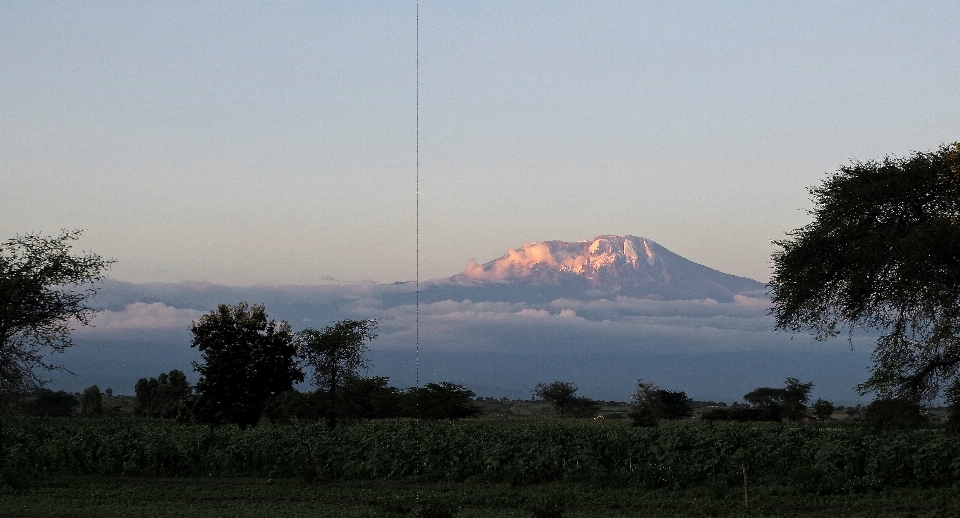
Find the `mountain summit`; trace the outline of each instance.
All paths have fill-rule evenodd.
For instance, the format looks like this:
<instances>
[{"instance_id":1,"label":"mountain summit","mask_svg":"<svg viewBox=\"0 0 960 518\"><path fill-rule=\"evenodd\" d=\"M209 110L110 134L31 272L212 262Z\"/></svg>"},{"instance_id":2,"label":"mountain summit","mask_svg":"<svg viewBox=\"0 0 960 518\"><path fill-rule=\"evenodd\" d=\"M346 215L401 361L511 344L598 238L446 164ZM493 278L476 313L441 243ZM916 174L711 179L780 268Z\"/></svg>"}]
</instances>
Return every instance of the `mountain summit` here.
<instances>
[{"instance_id":1,"label":"mountain summit","mask_svg":"<svg viewBox=\"0 0 960 518\"><path fill-rule=\"evenodd\" d=\"M614 296L625 296L666 300L711 298L720 301L730 301L734 295L745 293L756 295L765 291L765 285L754 280L724 273L690 261L670 251L653 241L642 237L619 235L603 235L587 241L568 242L562 241L529 242L497 259L481 264L471 260L464 271L450 279L461 285L473 285L495 291L496 285L530 289L575 298L602 298Z\"/></svg>"}]
</instances>

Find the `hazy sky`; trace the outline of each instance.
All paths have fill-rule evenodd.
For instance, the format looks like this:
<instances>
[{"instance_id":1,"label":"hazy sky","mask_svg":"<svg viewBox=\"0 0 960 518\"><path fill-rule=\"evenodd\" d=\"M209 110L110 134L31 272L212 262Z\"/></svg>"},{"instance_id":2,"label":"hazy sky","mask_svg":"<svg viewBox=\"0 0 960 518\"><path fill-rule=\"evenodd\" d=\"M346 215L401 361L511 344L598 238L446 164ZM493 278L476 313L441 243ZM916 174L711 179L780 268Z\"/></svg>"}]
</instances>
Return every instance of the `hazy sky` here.
<instances>
[{"instance_id":1,"label":"hazy sky","mask_svg":"<svg viewBox=\"0 0 960 518\"><path fill-rule=\"evenodd\" d=\"M955 2L555 2L438 2L420 1L420 276L424 279L456 274L470 259L486 262L527 241L587 239L609 233L642 235L690 259L736 275L768 280L771 241L808 221L806 188L851 159L865 160L929 149L960 139L960 6ZM0 239L27 232L86 228L82 247L119 260L110 276L132 282L198 280L237 285L322 282L326 278L388 282L413 279L416 272L416 2L7 2L0 2Z\"/></svg>"}]
</instances>

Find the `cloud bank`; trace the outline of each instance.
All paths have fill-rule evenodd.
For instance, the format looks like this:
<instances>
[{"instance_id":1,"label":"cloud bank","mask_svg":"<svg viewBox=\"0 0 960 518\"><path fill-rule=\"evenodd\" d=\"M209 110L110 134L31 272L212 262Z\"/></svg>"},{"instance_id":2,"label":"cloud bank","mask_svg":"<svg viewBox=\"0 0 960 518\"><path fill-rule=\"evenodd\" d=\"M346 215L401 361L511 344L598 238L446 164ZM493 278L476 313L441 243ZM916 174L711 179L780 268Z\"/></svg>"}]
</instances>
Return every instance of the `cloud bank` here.
<instances>
[{"instance_id":1,"label":"cloud bank","mask_svg":"<svg viewBox=\"0 0 960 518\"><path fill-rule=\"evenodd\" d=\"M187 372L198 355L189 345L189 325L221 303L264 304L271 318L288 321L295 330L327 325L343 318L380 320L380 336L371 346L375 360L373 373L414 384L416 364L432 368L435 375L503 394L522 397L543 376L562 376L609 399L626 399L636 378L659 372L661 385L687 380L675 390L696 386L701 398L730 396L746 384L778 385L785 376L823 376L824 365L845 366L829 380L813 380L821 386L833 386L848 399L857 397L850 388L865 377L870 341L856 340L853 354L845 344L814 344L808 336L774 332L767 298L736 295L730 303L707 299L667 301L622 297L587 300L560 297L536 303L532 302L451 299L422 302L418 309L409 283L389 285L340 283L315 286L269 286L227 287L207 283L137 284L109 280L95 300L103 309L93 320L94 326L78 329L76 336L93 349L71 352L74 361L102 367L115 360L141 370L135 376L154 376L171 365ZM112 344L108 358L96 360L96 348Z\"/></svg>"}]
</instances>

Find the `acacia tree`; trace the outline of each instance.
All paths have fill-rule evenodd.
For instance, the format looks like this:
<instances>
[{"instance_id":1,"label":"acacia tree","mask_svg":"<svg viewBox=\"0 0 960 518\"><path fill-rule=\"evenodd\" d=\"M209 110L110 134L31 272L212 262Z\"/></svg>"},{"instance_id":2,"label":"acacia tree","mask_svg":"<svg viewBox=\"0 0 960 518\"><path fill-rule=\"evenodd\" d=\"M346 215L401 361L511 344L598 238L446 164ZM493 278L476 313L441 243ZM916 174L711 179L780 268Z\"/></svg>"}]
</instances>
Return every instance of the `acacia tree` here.
<instances>
[{"instance_id":1,"label":"acacia tree","mask_svg":"<svg viewBox=\"0 0 960 518\"><path fill-rule=\"evenodd\" d=\"M193 409L198 420L214 424L235 423L243 429L258 422L267 399L277 393L292 390L293 384L303 381L303 373L294 360L296 351L290 326L282 321L269 320L263 305L250 306L243 302L234 306L220 304L217 309L203 316L190 327L194 337L190 347L197 347L202 353L203 363L194 362L194 369L201 375L195 388L197 396Z\"/></svg>"},{"instance_id":2,"label":"acacia tree","mask_svg":"<svg viewBox=\"0 0 960 518\"><path fill-rule=\"evenodd\" d=\"M415 387L408 389L404 396L407 408L405 414L419 419L448 420L452 424L459 419L475 417L482 413L481 409L474 403L475 393L461 385L449 382L429 383L422 387Z\"/></svg>"},{"instance_id":3,"label":"acacia tree","mask_svg":"<svg viewBox=\"0 0 960 518\"><path fill-rule=\"evenodd\" d=\"M856 162L841 168L811 190L814 222L789 233L789 239L775 242L781 249L773 255L774 272L770 283L777 329L811 332L819 340L857 329L878 329L881 333L874 350L871 378L857 387L863 393L874 391L884 398L897 397L916 401L929 400L957 376L960 365L960 173L960 144L955 143L931 152L917 152L905 158L887 157L880 161Z\"/></svg>"},{"instance_id":4,"label":"acacia tree","mask_svg":"<svg viewBox=\"0 0 960 518\"><path fill-rule=\"evenodd\" d=\"M12 399L35 390L42 386L46 380L37 372L60 369L44 359L49 352L62 352L73 345L70 335L70 324L88 325L95 311L88 304L88 299L96 294L105 271L113 261L88 252L77 255L71 254L72 242L79 238L81 230L63 231L57 236L30 234L14 237L0 244L0 471L5 471L3 443L3 413Z\"/></svg>"},{"instance_id":5,"label":"acacia tree","mask_svg":"<svg viewBox=\"0 0 960 518\"><path fill-rule=\"evenodd\" d=\"M560 418L564 416L564 410L574 406L577 398L576 393L579 389L573 382L554 381L550 383L538 383L532 391L534 396L549 402L554 405Z\"/></svg>"},{"instance_id":6,"label":"acacia tree","mask_svg":"<svg viewBox=\"0 0 960 518\"><path fill-rule=\"evenodd\" d=\"M802 420L806 415L806 405L809 400L809 394L815 384L811 382L803 383L798 378L786 377L784 388L759 387L744 395L744 399L754 407L763 411L763 417L768 420L777 421L786 418L792 421Z\"/></svg>"},{"instance_id":7,"label":"acacia tree","mask_svg":"<svg viewBox=\"0 0 960 518\"><path fill-rule=\"evenodd\" d=\"M73 345L70 335L70 324L88 325L94 312L87 302L98 290L105 271L113 261L88 252L77 255L71 255L72 242L80 238L81 230L64 231L56 237L31 234L14 237L0 244L0 405L8 402L10 397L34 391L45 382L40 372L59 369L44 360L49 352L61 352Z\"/></svg>"},{"instance_id":8,"label":"acacia tree","mask_svg":"<svg viewBox=\"0 0 960 518\"><path fill-rule=\"evenodd\" d=\"M374 340L377 336L376 332L378 324L376 320L356 320L344 319L319 330L310 328L297 333L296 339L298 354L313 371L313 380L318 389L326 391L328 398L328 405L325 418L328 426L332 429L337 426L337 403L340 387L348 378L356 376L361 369L367 369L369 364L365 356L367 349L366 342Z\"/></svg>"}]
</instances>

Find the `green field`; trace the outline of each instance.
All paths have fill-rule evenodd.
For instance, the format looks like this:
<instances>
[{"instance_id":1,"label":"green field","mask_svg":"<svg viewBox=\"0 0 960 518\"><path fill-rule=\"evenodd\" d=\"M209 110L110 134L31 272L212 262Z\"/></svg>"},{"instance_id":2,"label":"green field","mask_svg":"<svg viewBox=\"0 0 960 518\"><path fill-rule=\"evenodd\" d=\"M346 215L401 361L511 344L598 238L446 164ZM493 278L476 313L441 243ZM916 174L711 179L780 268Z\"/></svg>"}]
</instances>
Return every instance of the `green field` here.
<instances>
[{"instance_id":1,"label":"green field","mask_svg":"<svg viewBox=\"0 0 960 518\"><path fill-rule=\"evenodd\" d=\"M939 429L872 432L859 427L767 424L675 425L636 429L621 422L486 423L436 424L408 421L369 423L328 430L322 425L261 425L242 431L233 426L210 427L155 420L24 419L5 421L8 482L0 494L0 516L512 516L708 516L745 515L743 469L747 468L752 516L959 516L960 502L960 443L946 438Z\"/></svg>"}]
</instances>

